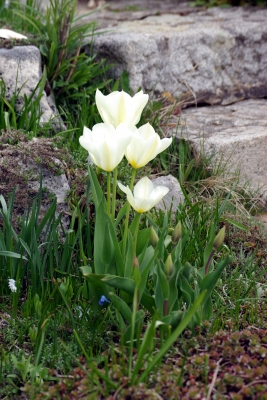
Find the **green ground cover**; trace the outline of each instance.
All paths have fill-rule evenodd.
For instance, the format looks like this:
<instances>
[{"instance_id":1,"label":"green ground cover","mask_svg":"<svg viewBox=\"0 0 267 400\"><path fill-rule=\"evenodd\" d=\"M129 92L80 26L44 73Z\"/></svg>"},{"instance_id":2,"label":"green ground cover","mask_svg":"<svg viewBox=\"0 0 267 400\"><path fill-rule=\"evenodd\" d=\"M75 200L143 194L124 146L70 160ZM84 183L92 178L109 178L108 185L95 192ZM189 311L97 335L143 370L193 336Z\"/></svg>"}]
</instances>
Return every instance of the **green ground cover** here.
<instances>
[{"instance_id":1,"label":"green ground cover","mask_svg":"<svg viewBox=\"0 0 267 400\"><path fill-rule=\"evenodd\" d=\"M238 175L227 179L222 173L227 166L221 165L211 168L211 160L194 158L185 140L173 140L171 145L137 172L134 183L144 176L172 173L181 183L186 201L176 209L165 213L152 209L142 213L129 211L129 230L127 222L128 204L124 191L119 189L112 194L109 185L116 181L115 176L95 167L88 168L88 153L78 144L85 125L90 129L101 120L95 101L96 87L106 94L122 90L132 95L126 72L116 82L106 76L110 66L82 52L82 45L89 38L93 39L94 24L77 25L73 1L52 2L45 16L35 9L33 0L28 0L25 10L15 1L8 10L0 1L0 19L3 25L28 35L31 42L39 46L43 59L44 77L36 90L36 95L48 84L68 130L57 134L48 123L44 128L40 122L39 97L26 102L20 113L15 112L16 95L7 103L3 81L1 85L0 118L1 139L10 144L35 137L55 139L73 175L80 178L68 196L70 226L66 231L55 212L56 202L52 198L46 214L40 220L39 215L44 191L40 190L37 197L17 222L13 219L15 188L8 198L0 193L0 399L177 399L205 398L210 399L267 399L266 346L266 232L253 216L258 210L254 195L238 183ZM175 104L169 104L166 98L155 98L151 95L138 126L149 122L163 139L170 120L179 123ZM117 179L124 185L129 185L134 172L125 158L119 165Z\"/></svg>"}]
</instances>

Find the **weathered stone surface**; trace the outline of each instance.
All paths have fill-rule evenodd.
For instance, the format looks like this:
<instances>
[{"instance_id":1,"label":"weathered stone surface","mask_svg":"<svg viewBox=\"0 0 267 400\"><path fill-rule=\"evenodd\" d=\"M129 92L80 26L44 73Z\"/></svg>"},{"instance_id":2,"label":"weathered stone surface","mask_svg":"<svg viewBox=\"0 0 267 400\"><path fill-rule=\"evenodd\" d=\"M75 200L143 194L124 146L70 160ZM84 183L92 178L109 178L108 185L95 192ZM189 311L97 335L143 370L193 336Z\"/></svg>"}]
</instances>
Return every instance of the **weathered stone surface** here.
<instances>
[{"instance_id":1,"label":"weathered stone surface","mask_svg":"<svg viewBox=\"0 0 267 400\"><path fill-rule=\"evenodd\" d=\"M203 153L208 156L215 155L212 162L216 162L221 159L222 164L226 163L226 173L234 173L240 169L240 180L244 183L249 181L252 188L256 190L260 188L260 192L265 200L267 199L267 99L252 99L227 106L219 106L194 108L183 110L177 135L178 138L182 137L189 140L193 145L195 150L198 154Z\"/></svg>"},{"instance_id":2,"label":"weathered stone surface","mask_svg":"<svg viewBox=\"0 0 267 400\"><path fill-rule=\"evenodd\" d=\"M184 196L179 183L177 179L173 176L172 175L169 175L165 176L161 176L154 179L153 178L153 182L154 186L165 186L169 188L169 192L168 193L163 199L160 203L157 204L156 208L163 210L163 211L172 209L172 213L176 211L179 204L184 202Z\"/></svg>"},{"instance_id":3,"label":"weathered stone surface","mask_svg":"<svg viewBox=\"0 0 267 400\"><path fill-rule=\"evenodd\" d=\"M117 77L124 70L129 72L130 84L135 92L140 86L146 91L153 88L158 92L166 91L183 101L185 105L195 103L221 104L225 105L248 98L258 98L267 96L267 9L237 8L225 9L214 8L207 10L186 15L172 14L165 14L157 16L150 16L141 20L127 21L121 21L112 31L94 38L94 50L99 56L116 65L113 71Z\"/></svg>"},{"instance_id":4,"label":"weathered stone surface","mask_svg":"<svg viewBox=\"0 0 267 400\"><path fill-rule=\"evenodd\" d=\"M66 212L68 209L66 202L66 197L70 188L66 173L67 168L64 161L64 153L56 147L56 141L52 139L34 139L30 141L26 139L25 135L15 131L10 133L3 133L0 137L0 192L7 201L8 197L16 186L16 191L13 216L15 225L18 216L22 216L39 192L40 188L40 169L42 166L42 186L44 190L42 198L42 202L40 216L44 215L55 196L57 200L56 215L63 211ZM69 217L63 213L62 220L63 226L68 230L69 222Z\"/></svg>"},{"instance_id":5,"label":"weathered stone surface","mask_svg":"<svg viewBox=\"0 0 267 400\"><path fill-rule=\"evenodd\" d=\"M20 92L16 105L18 111L20 110L23 104L23 98L25 94L28 98L31 96L42 77L41 62L41 55L39 49L34 46L16 46L10 49L4 48L0 48L0 78L2 78L6 87L5 97L9 101L14 94ZM51 97L47 96L44 90L40 103L42 114L41 120L43 124L51 121L56 130L62 130L65 128L63 123L57 112L56 108ZM37 88L36 96L40 92Z\"/></svg>"}]
</instances>

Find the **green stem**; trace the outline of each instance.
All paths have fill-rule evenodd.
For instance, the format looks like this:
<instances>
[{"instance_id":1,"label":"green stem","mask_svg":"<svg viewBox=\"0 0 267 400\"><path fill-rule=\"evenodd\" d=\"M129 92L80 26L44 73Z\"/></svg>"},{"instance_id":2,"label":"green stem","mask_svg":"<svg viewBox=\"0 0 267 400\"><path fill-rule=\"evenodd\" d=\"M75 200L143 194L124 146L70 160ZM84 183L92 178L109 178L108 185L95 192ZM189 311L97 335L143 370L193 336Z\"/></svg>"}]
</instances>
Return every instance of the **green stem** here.
<instances>
[{"instance_id":1,"label":"green stem","mask_svg":"<svg viewBox=\"0 0 267 400\"><path fill-rule=\"evenodd\" d=\"M126 213L124 230L123 243L123 259L125 258L126 250L127 239L128 233L129 218L130 210L130 204L131 203L127 202L127 206ZM133 186L135 177L136 175L136 169L132 168L132 173L130 185L130 190L132 191Z\"/></svg>"},{"instance_id":2,"label":"green stem","mask_svg":"<svg viewBox=\"0 0 267 400\"><path fill-rule=\"evenodd\" d=\"M115 213L116 197L117 182L118 166L114 169L113 174L113 185L112 202L112 219L114 222L115 218Z\"/></svg>"},{"instance_id":3,"label":"green stem","mask_svg":"<svg viewBox=\"0 0 267 400\"><path fill-rule=\"evenodd\" d=\"M138 216L136 226L136 230L134 236L134 257L136 257L136 252L137 240L139 228L140 221L141 215L141 213L138 213Z\"/></svg>"},{"instance_id":4,"label":"green stem","mask_svg":"<svg viewBox=\"0 0 267 400\"><path fill-rule=\"evenodd\" d=\"M107 212L110 217L110 199L111 189L110 191L111 187L111 172L107 172Z\"/></svg>"}]
</instances>

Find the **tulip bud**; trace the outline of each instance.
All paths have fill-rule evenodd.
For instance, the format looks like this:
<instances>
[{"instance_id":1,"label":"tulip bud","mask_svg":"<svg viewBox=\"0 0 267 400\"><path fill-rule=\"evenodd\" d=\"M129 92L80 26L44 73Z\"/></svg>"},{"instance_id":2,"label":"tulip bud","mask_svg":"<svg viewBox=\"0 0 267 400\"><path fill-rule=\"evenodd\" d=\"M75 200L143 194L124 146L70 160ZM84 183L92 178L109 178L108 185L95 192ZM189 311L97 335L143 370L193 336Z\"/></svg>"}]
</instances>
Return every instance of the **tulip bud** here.
<instances>
[{"instance_id":1,"label":"tulip bud","mask_svg":"<svg viewBox=\"0 0 267 400\"><path fill-rule=\"evenodd\" d=\"M219 232L215 238L213 244L213 250L217 251L222 244L223 244L225 236L225 225Z\"/></svg>"},{"instance_id":2,"label":"tulip bud","mask_svg":"<svg viewBox=\"0 0 267 400\"><path fill-rule=\"evenodd\" d=\"M139 262L136 256L135 255L133 262L133 267L135 268L139 268Z\"/></svg>"},{"instance_id":3,"label":"tulip bud","mask_svg":"<svg viewBox=\"0 0 267 400\"><path fill-rule=\"evenodd\" d=\"M159 240L159 238L156 232L152 226L151 228L150 237L150 241L151 245L155 248Z\"/></svg>"},{"instance_id":4,"label":"tulip bud","mask_svg":"<svg viewBox=\"0 0 267 400\"><path fill-rule=\"evenodd\" d=\"M175 227L172 233L172 242L174 243L178 243L182 236L182 230L181 221L179 221Z\"/></svg>"},{"instance_id":5,"label":"tulip bud","mask_svg":"<svg viewBox=\"0 0 267 400\"><path fill-rule=\"evenodd\" d=\"M168 278L169 278L173 270L173 265L174 265L173 263L171 254L169 254L165 262L165 264L164 271L167 277Z\"/></svg>"}]
</instances>

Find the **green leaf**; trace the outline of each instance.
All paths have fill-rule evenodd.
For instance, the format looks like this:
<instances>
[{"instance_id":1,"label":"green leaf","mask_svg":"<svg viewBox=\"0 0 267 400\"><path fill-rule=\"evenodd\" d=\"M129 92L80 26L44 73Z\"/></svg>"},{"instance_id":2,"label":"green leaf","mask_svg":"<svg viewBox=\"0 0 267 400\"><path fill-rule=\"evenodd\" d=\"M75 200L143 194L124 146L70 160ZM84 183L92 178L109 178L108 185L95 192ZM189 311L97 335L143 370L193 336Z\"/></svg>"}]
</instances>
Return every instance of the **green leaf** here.
<instances>
[{"instance_id":1,"label":"green leaf","mask_svg":"<svg viewBox=\"0 0 267 400\"><path fill-rule=\"evenodd\" d=\"M88 173L90 181L94 202L96 209L97 210L101 201L103 202L105 211L107 208L107 203L103 192L99 183L96 175L92 167L90 166L88 166Z\"/></svg>"},{"instance_id":2,"label":"green leaf","mask_svg":"<svg viewBox=\"0 0 267 400\"><path fill-rule=\"evenodd\" d=\"M115 261L115 254L113 242L111 237L109 224L108 221L106 221L105 226L105 234L103 238L102 239L103 243L102 247L104 251L102 251L101 257L101 261L107 266L108 266L112 265Z\"/></svg>"},{"instance_id":3,"label":"green leaf","mask_svg":"<svg viewBox=\"0 0 267 400\"><path fill-rule=\"evenodd\" d=\"M219 279L224 269L230 262L230 258L227 254L226 258L219 263L214 271L210 272L208 275L204 277L200 284L200 288L201 292L205 291L206 293L204 301L203 317L204 319L210 315L210 307L208 302L207 304L207 308L205 309L206 302L207 302Z\"/></svg>"},{"instance_id":4,"label":"green leaf","mask_svg":"<svg viewBox=\"0 0 267 400\"><path fill-rule=\"evenodd\" d=\"M157 276L157 285L159 282L160 287L163 297L164 300L168 300L170 295L169 284L166 276L163 269L164 269L164 265L163 262L158 260L156 265L155 272Z\"/></svg>"},{"instance_id":5,"label":"green leaf","mask_svg":"<svg viewBox=\"0 0 267 400\"><path fill-rule=\"evenodd\" d=\"M124 277L129 278L132 276L133 268L134 251L134 247L133 238L131 233L128 229L128 242L126 257L125 268L124 273Z\"/></svg>"},{"instance_id":6,"label":"green leaf","mask_svg":"<svg viewBox=\"0 0 267 400\"><path fill-rule=\"evenodd\" d=\"M0 256L2 256L12 258L22 259L26 261L28 261L28 259L20 254L14 252L8 251L0 251Z\"/></svg>"},{"instance_id":7,"label":"green leaf","mask_svg":"<svg viewBox=\"0 0 267 400\"><path fill-rule=\"evenodd\" d=\"M114 287L124 291L128 294L132 296L134 295L135 285L135 283L132 279L115 276L109 275L107 274L102 277L102 282L112 287ZM153 314L154 312L155 306L155 302L153 298L152 298L145 290L143 294L142 294L140 302L149 312Z\"/></svg>"},{"instance_id":8,"label":"green leaf","mask_svg":"<svg viewBox=\"0 0 267 400\"><path fill-rule=\"evenodd\" d=\"M141 376L138 381L138 383L144 382L146 379L148 375L153 368L161 359L168 351L169 349L177 339L177 338L183 331L187 326L193 317L199 307L202 303L204 299L206 293L204 292L203 292L194 303L186 314L182 321L165 342L152 360L147 365L145 370Z\"/></svg>"},{"instance_id":9,"label":"green leaf","mask_svg":"<svg viewBox=\"0 0 267 400\"><path fill-rule=\"evenodd\" d=\"M109 297L112 303L117 310L121 313L123 317L130 326L132 319L132 312L129 307L124 301L124 300L119 297L115 294L111 292L109 292Z\"/></svg>"},{"instance_id":10,"label":"green leaf","mask_svg":"<svg viewBox=\"0 0 267 400\"><path fill-rule=\"evenodd\" d=\"M229 218L224 218L224 222L225 221L242 230L249 232L251 230L248 228L242 224Z\"/></svg>"},{"instance_id":11,"label":"green leaf","mask_svg":"<svg viewBox=\"0 0 267 400\"><path fill-rule=\"evenodd\" d=\"M146 356L153 343L155 335L155 325L157 317L157 313L155 313L151 323L148 323L140 348L138 350L138 356L134 369L132 376L131 383L132 386L135 382L136 377L143 365L145 356Z\"/></svg>"},{"instance_id":12,"label":"green leaf","mask_svg":"<svg viewBox=\"0 0 267 400\"><path fill-rule=\"evenodd\" d=\"M150 239L151 228L145 228L145 229L138 231L137 241L136 250L136 255L137 255L141 254L144 248L148 246L147 245Z\"/></svg>"}]
</instances>

